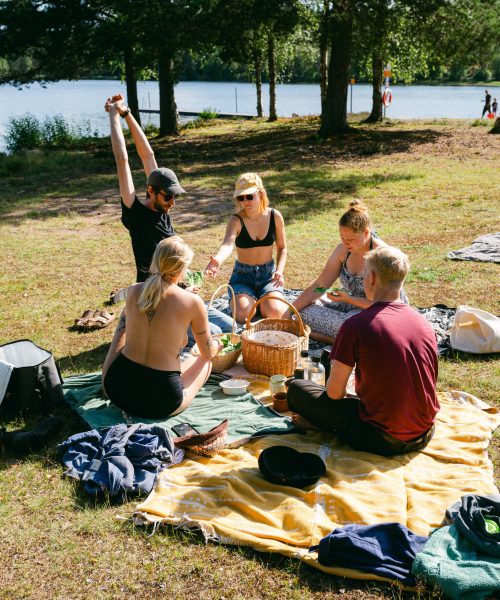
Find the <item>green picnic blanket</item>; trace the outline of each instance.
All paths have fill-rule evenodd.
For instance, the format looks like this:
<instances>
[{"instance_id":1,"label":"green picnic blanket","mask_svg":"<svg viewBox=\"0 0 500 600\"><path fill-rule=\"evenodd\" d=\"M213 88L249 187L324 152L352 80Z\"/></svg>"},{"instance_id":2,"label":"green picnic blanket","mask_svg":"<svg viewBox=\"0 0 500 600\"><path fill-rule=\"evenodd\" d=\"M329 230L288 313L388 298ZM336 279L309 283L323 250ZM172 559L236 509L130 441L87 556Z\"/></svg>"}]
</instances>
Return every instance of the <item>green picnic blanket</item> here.
<instances>
[{"instance_id":1,"label":"green picnic blanket","mask_svg":"<svg viewBox=\"0 0 500 600\"><path fill-rule=\"evenodd\" d=\"M63 389L65 400L92 429L107 427L120 423L153 423L163 425L169 430L178 423L187 422L201 432L206 432L224 420L229 419L228 430L228 445L233 447L243 444L251 438L273 434L289 433L297 431L290 418L282 416L262 404L249 392L238 396L229 396L223 393L219 385L220 377L212 375L187 409L178 415L170 417L160 421L130 416L102 397L101 372L65 378ZM175 433L171 432L175 438Z\"/></svg>"}]
</instances>

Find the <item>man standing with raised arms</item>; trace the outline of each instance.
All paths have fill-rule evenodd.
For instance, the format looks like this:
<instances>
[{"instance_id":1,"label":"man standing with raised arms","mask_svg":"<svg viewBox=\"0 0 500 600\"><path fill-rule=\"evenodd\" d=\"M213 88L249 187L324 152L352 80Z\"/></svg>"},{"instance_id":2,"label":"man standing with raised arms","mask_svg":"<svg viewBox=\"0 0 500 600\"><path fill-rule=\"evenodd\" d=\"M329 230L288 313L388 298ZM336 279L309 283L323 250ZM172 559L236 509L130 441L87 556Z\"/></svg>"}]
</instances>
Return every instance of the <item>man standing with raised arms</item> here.
<instances>
[{"instance_id":1,"label":"man standing with raised arms","mask_svg":"<svg viewBox=\"0 0 500 600\"><path fill-rule=\"evenodd\" d=\"M396 248L381 246L369 252L365 259L363 286L371 305L345 321L341 327L330 356L332 363L331 373L325 388L309 381L297 380L291 382L288 392L289 409L297 413L296 423L306 428L311 426L335 433L352 448L387 456L416 451L425 447L432 437L434 430L434 421L439 405L435 390L438 368L436 336L430 324L412 308L400 301L400 291L409 269L408 257ZM346 386L353 367L355 368L355 389L357 397L346 397Z\"/></svg>"}]
</instances>

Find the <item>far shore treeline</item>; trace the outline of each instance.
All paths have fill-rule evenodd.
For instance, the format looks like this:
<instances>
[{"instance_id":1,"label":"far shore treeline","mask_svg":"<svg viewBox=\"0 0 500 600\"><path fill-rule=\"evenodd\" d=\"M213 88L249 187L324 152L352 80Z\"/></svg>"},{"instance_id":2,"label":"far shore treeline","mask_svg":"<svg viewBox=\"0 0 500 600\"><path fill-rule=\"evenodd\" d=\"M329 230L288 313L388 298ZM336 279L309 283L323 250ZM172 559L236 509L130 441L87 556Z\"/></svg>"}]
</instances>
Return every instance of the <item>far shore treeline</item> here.
<instances>
[{"instance_id":1,"label":"far shore treeline","mask_svg":"<svg viewBox=\"0 0 500 600\"><path fill-rule=\"evenodd\" d=\"M263 115L261 84L269 81L269 120L276 120L276 84L282 82L319 82L321 90L321 137L347 130L347 89L352 78L373 84L372 109L367 121L382 120L382 88L384 67L391 64L391 81L409 83L414 81L471 82L500 80L500 0L210 0L119 0L53 0L47 4L35 0L4 0L0 5L0 82L21 86L31 82L120 76L126 80L128 105L140 123L137 80L158 79L160 103L160 135L177 134L178 126L174 87L178 80L253 81L256 87L256 105L258 117Z\"/></svg>"}]
</instances>

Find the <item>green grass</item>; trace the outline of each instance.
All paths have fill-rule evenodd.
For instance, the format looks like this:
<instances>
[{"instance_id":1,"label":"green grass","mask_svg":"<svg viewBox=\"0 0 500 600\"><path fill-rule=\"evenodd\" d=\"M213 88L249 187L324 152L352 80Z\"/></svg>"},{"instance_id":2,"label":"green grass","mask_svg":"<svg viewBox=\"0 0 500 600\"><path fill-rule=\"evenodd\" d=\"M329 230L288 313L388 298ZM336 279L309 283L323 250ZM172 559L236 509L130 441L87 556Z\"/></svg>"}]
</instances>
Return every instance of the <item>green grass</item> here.
<instances>
[{"instance_id":1,"label":"green grass","mask_svg":"<svg viewBox=\"0 0 500 600\"><path fill-rule=\"evenodd\" d=\"M475 237L498 229L494 200L500 196L497 168L499 139L471 121L388 121L370 127L353 118L353 134L319 141L317 119L300 118L275 123L213 120L208 126L185 130L178 138L152 139L158 163L174 167L189 195L178 202L172 216L177 229L195 249L194 270L203 269L221 241L227 219L233 210L231 196L234 183L241 171L257 170L262 176L272 203L284 214L289 247L286 281L288 287L305 287L319 271L338 241L337 220L354 196L367 202L375 227L384 240L407 251L413 266L406 287L412 303L417 306L469 304L498 314L498 266L491 263L468 263L447 260L447 251L468 245ZM64 598L180 597L190 593L212 598L401 598L398 588L328 577L298 562L241 549L202 544L198 536L180 534L168 528L151 537L128 522L135 502L118 507L90 504L75 485L63 478L54 451L49 450L20 461L0 460L1 597L10 598ZM112 328L81 334L69 329L84 309L102 307L110 292L131 282L135 272L129 237L121 223L115 167L108 140L98 140L77 150L36 152L10 156L0 155L1 199L0 343L26 337L53 352L64 375L97 371L102 365L112 334ZM499 356L475 357L457 353L440 361L439 390L462 389L498 407ZM202 293L207 300L217 285L227 280L232 266L228 260L216 282L207 282ZM68 410L60 441L82 428ZM130 158L138 191L145 189L145 180L133 150ZM498 435L489 451L498 471ZM422 590L417 597L437 597ZM24 423L8 423L12 429Z\"/></svg>"}]
</instances>

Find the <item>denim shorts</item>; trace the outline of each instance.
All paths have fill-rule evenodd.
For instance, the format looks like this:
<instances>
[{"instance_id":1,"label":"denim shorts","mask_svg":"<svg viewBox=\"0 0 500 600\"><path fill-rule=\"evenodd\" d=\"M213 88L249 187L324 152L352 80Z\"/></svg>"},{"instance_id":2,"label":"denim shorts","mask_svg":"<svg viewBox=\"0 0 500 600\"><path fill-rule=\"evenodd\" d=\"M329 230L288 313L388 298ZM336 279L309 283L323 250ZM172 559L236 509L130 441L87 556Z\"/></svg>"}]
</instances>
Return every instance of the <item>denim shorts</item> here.
<instances>
[{"instance_id":1,"label":"denim shorts","mask_svg":"<svg viewBox=\"0 0 500 600\"><path fill-rule=\"evenodd\" d=\"M275 287L271 279L275 269L275 265L273 260L261 265L250 265L236 261L234 267L229 283L236 294L245 294L250 296L257 300L271 292L279 292L283 293L283 286Z\"/></svg>"}]
</instances>

